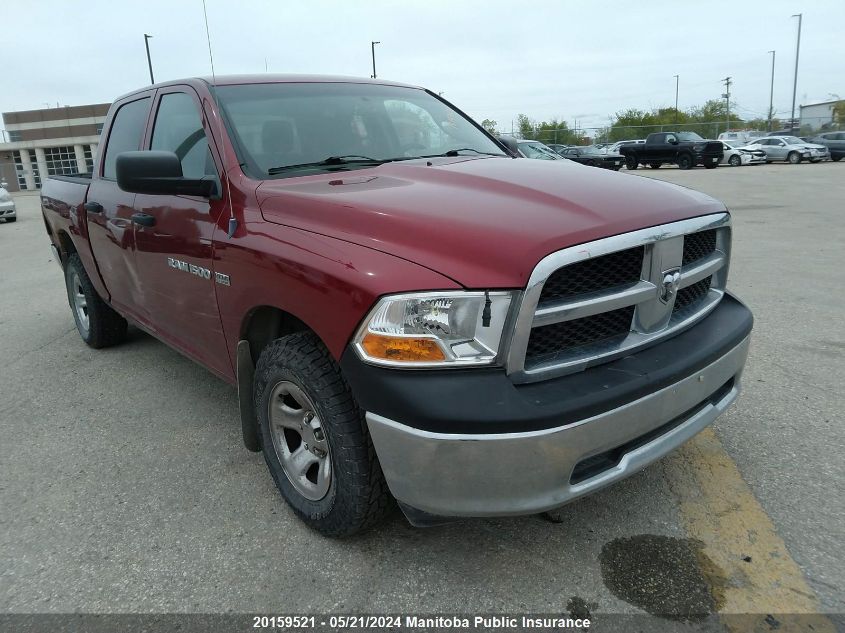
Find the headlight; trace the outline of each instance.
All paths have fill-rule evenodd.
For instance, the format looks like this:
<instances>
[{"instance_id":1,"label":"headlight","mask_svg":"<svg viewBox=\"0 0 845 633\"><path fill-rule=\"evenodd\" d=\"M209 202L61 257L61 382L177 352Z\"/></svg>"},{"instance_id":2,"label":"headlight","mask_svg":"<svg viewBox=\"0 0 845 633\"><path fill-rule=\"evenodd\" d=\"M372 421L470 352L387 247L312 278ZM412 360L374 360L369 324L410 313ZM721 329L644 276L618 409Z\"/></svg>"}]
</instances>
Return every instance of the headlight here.
<instances>
[{"instance_id":1,"label":"headlight","mask_svg":"<svg viewBox=\"0 0 845 633\"><path fill-rule=\"evenodd\" d=\"M696 144L694 145L693 146L693 150L696 151L700 152L701 151L705 148L705 145L703 144Z\"/></svg>"},{"instance_id":2,"label":"headlight","mask_svg":"<svg viewBox=\"0 0 845 633\"><path fill-rule=\"evenodd\" d=\"M431 292L388 296L381 299L371 311L355 335L354 346L363 360L375 364L396 367L438 367L491 364L496 359L513 297L513 292L458 291L454 292Z\"/></svg>"}]
</instances>

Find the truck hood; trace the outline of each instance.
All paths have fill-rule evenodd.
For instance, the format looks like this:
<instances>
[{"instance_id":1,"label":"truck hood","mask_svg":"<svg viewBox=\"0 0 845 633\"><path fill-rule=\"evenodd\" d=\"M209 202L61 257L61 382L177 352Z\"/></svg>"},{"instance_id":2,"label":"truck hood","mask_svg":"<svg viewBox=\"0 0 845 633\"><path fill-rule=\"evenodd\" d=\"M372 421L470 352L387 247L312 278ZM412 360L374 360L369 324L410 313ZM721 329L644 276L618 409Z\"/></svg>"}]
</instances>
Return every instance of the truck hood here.
<instances>
[{"instance_id":1,"label":"truck hood","mask_svg":"<svg viewBox=\"0 0 845 633\"><path fill-rule=\"evenodd\" d=\"M404 258L446 276L469 288L524 288L535 264L550 252L589 241L655 225L726 210L723 204L699 192L649 178L578 165L569 161L461 157L456 159L418 160L385 164L377 167L322 175L264 181L257 190L261 212L267 221L334 237Z\"/></svg>"}]
</instances>

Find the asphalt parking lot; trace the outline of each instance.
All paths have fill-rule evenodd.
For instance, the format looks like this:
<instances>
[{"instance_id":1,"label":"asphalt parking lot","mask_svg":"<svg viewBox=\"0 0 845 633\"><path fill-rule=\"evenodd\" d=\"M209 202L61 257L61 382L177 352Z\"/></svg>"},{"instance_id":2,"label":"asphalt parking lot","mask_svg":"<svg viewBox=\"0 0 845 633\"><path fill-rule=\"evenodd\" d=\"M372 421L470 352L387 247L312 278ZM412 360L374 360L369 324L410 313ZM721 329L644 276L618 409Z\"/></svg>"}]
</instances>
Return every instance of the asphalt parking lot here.
<instances>
[{"instance_id":1,"label":"asphalt parking lot","mask_svg":"<svg viewBox=\"0 0 845 633\"><path fill-rule=\"evenodd\" d=\"M683 613L698 610L716 614L708 622L719 628L719 613L845 612L845 476L842 379L845 374L845 292L841 291L845 262L845 162L682 171L676 169L640 170L619 176L658 178L701 190L722 199L734 213L734 236L730 288L752 307L757 321L740 399L716 426L677 452L622 483L564 508L553 522L544 517L471 521L433 529L412 529L400 514L363 536L341 541L323 539L297 520L278 495L261 456L242 448L235 390L163 344L134 329L127 344L100 352L87 348L76 333L58 267L52 260L36 196L18 195L18 223L0 225L0 609L4 612L371 612Z\"/></svg>"}]
</instances>

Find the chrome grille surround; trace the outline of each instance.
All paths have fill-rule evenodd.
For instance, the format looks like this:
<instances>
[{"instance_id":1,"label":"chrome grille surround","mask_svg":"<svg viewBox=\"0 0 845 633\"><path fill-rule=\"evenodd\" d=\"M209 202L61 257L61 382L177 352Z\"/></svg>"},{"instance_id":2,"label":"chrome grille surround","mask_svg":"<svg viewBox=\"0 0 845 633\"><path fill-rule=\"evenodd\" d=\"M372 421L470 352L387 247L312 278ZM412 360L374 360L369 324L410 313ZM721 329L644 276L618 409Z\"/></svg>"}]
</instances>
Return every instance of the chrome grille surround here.
<instances>
[{"instance_id":1,"label":"chrome grille surround","mask_svg":"<svg viewBox=\"0 0 845 633\"><path fill-rule=\"evenodd\" d=\"M657 226L594 241L557 251L543 258L533 270L519 306L507 354L506 371L514 382L533 382L580 371L590 366L609 361L686 329L714 309L724 294L727 280L730 256L731 230L729 213L723 212ZM526 364L526 352L532 328L582 318L634 305L635 309L630 331L622 340L617 339L604 344L584 346L556 356L552 361ZM640 280L635 284L587 293L539 305L541 294L546 280L558 270L571 264L638 247L645 247ZM716 248L710 255L682 266L684 235L716 229ZM672 310L679 291L708 278L710 282L707 292L696 301L693 308ZM666 273L679 270L681 276L676 290L667 302L660 299L660 293Z\"/></svg>"}]
</instances>

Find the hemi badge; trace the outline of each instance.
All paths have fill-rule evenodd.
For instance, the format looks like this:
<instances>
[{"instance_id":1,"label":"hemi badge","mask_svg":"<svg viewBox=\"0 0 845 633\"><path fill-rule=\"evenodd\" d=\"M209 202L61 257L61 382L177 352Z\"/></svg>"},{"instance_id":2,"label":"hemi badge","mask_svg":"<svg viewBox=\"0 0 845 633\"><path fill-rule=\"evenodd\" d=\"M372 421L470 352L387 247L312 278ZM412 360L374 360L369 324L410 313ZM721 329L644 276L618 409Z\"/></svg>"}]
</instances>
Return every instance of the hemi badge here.
<instances>
[{"instance_id":1,"label":"hemi badge","mask_svg":"<svg viewBox=\"0 0 845 633\"><path fill-rule=\"evenodd\" d=\"M219 272L215 272L215 278L216 282L222 285L230 286L230 277L227 275Z\"/></svg>"}]
</instances>

